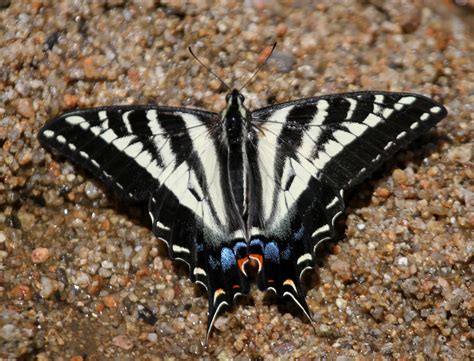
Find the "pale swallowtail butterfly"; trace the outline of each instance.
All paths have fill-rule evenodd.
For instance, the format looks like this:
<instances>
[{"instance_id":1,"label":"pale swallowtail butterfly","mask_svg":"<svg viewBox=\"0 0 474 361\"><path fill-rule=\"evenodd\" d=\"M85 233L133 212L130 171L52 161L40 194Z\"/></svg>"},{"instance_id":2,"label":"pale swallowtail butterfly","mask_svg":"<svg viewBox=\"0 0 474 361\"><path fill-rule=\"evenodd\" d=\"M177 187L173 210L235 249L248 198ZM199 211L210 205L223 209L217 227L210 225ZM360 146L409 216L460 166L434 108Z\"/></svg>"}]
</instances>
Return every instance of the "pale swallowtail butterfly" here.
<instances>
[{"instance_id":1,"label":"pale swallowtail butterfly","mask_svg":"<svg viewBox=\"0 0 474 361\"><path fill-rule=\"evenodd\" d=\"M70 111L47 123L38 134L41 143L88 169L122 197L131 201L147 202L153 233L166 242L172 259L181 260L189 265L191 280L204 286L208 293L209 308L207 336L222 305L231 305L237 295L247 295L250 287L246 272L246 264L253 259L258 266L257 284L261 290L273 290L278 296L291 298L311 321L301 282L302 273L315 266L315 251L319 243L334 236L334 222L344 209L343 192L363 180L398 150L428 130L447 115L446 109L434 100L418 94L375 91L356 92L321 96L282 103L251 111L245 107L243 94L234 89L226 97L227 105L221 114L195 109L148 105L114 106Z\"/></svg>"}]
</instances>

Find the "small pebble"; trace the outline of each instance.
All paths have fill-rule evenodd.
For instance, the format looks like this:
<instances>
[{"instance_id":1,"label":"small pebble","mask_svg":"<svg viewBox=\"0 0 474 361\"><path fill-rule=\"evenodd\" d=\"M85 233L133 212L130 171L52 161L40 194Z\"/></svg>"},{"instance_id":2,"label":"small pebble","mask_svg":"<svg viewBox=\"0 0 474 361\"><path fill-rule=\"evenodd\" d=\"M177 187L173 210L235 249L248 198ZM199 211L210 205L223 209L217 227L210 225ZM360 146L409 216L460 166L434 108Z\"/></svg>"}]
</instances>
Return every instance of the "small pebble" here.
<instances>
[{"instance_id":1,"label":"small pebble","mask_svg":"<svg viewBox=\"0 0 474 361\"><path fill-rule=\"evenodd\" d=\"M13 324L4 324L0 329L0 337L7 341L13 340L17 335L18 330L17 329Z\"/></svg>"},{"instance_id":2,"label":"small pebble","mask_svg":"<svg viewBox=\"0 0 474 361\"><path fill-rule=\"evenodd\" d=\"M282 37L286 34L288 30L288 26L284 23L279 23L276 28L276 36L281 37Z\"/></svg>"},{"instance_id":3,"label":"small pebble","mask_svg":"<svg viewBox=\"0 0 474 361\"><path fill-rule=\"evenodd\" d=\"M347 306L347 301L341 298L337 298L336 301L336 305L341 311L345 310L345 309Z\"/></svg>"},{"instance_id":4,"label":"small pebble","mask_svg":"<svg viewBox=\"0 0 474 361\"><path fill-rule=\"evenodd\" d=\"M21 166L24 166L30 163L33 157L33 154L30 149L23 149L18 155L18 161Z\"/></svg>"},{"instance_id":5,"label":"small pebble","mask_svg":"<svg viewBox=\"0 0 474 361\"><path fill-rule=\"evenodd\" d=\"M409 278L402 282L401 287L405 295L406 296L415 295L418 291L418 285L419 287L418 280L415 278Z\"/></svg>"},{"instance_id":6,"label":"small pebble","mask_svg":"<svg viewBox=\"0 0 474 361\"><path fill-rule=\"evenodd\" d=\"M151 343L156 343L158 339L158 335L155 333L148 333L147 337L148 341L153 342Z\"/></svg>"},{"instance_id":7,"label":"small pebble","mask_svg":"<svg viewBox=\"0 0 474 361\"><path fill-rule=\"evenodd\" d=\"M23 117L28 118L29 118L33 117L35 113L30 99L23 98L18 101L17 108L18 113L20 113Z\"/></svg>"},{"instance_id":8,"label":"small pebble","mask_svg":"<svg viewBox=\"0 0 474 361\"><path fill-rule=\"evenodd\" d=\"M174 289L169 287L170 288L166 288L163 292L163 299L167 302L171 302L173 301L175 297L175 293Z\"/></svg>"},{"instance_id":9,"label":"small pebble","mask_svg":"<svg viewBox=\"0 0 474 361\"><path fill-rule=\"evenodd\" d=\"M391 193L389 189L384 187L379 187L375 190L375 194L379 197L383 198L387 198L389 197Z\"/></svg>"},{"instance_id":10,"label":"small pebble","mask_svg":"<svg viewBox=\"0 0 474 361\"><path fill-rule=\"evenodd\" d=\"M282 355L287 354L291 352L295 349L295 343L291 342L285 342L278 344L275 346L273 351L274 351L276 355Z\"/></svg>"},{"instance_id":11,"label":"small pebble","mask_svg":"<svg viewBox=\"0 0 474 361\"><path fill-rule=\"evenodd\" d=\"M104 278L110 278L112 275L112 271L103 267L100 267L98 273L99 275Z\"/></svg>"},{"instance_id":12,"label":"small pebble","mask_svg":"<svg viewBox=\"0 0 474 361\"><path fill-rule=\"evenodd\" d=\"M330 263L330 269L338 275L342 280L342 281L346 282L352 279L352 274L350 266L350 264L346 262L339 259L337 259Z\"/></svg>"},{"instance_id":13,"label":"small pebble","mask_svg":"<svg viewBox=\"0 0 474 361\"><path fill-rule=\"evenodd\" d=\"M439 206L430 206L429 208L428 206L428 211L432 214L434 214L440 216L447 216L449 213L449 209Z\"/></svg>"},{"instance_id":14,"label":"small pebble","mask_svg":"<svg viewBox=\"0 0 474 361\"><path fill-rule=\"evenodd\" d=\"M340 355L335 358L336 361L352 361L355 359L351 356Z\"/></svg>"},{"instance_id":15,"label":"small pebble","mask_svg":"<svg viewBox=\"0 0 474 361\"><path fill-rule=\"evenodd\" d=\"M42 276L40 281L41 285L41 289L40 294L42 298L47 299L55 292L57 291L59 287L58 282L49 278L45 276Z\"/></svg>"},{"instance_id":16,"label":"small pebble","mask_svg":"<svg viewBox=\"0 0 474 361\"><path fill-rule=\"evenodd\" d=\"M397 261L397 264L402 267L407 267L408 265L408 258L406 257L399 257Z\"/></svg>"},{"instance_id":17,"label":"small pebble","mask_svg":"<svg viewBox=\"0 0 474 361\"><path fill-rule=\"evenodd\" d=\"M20 284L16 286L10 290L10 297L13 298L25 300L29 300L32 298L32 294L31 290L28 286Z\"/></svg>"},{"instance_id":18,"label":"small pebble","mask_svg":"<svg viewBox=\"0 0 474 361\"><path fill-rule=\"evenodd\" d=\"M330 330L330 328L325 324L321 324L319 327L319 329L320 333L325 334L327 334Z\"/></svg>"},{"instance_id":19,"label":"small pebble","mask_svg":"<svg viewBox=\"0 0 474 361\"><path fill-rule=\"evenodd\" d=\"M187 317L187 322L191 323L189 324L195 325L199 322L199 318L197 314L190 312Z\"/></svg>"},{"instance_id":20,"label":"small pebble","mask_svg":"<svg viewBox=\"0 0 474 361\"><path fill-rule=\"evenodd\" d=\"M37 264L46 262L49 257L49 252L48 248L43 247L39 247L35 249L34 249L31 254L31 259L33 263Z\"/></svg>"},{"instance_id":21,"label":"small pebble","mask_svg":"<svg viewBox=\"0 0 474 361\"><path fill-rule=\"evenodd\" d=\"M96 295L102 288L104 284L104 282L103 278L99 275L94 275L92 276L92 280L90 283L88 287L88 293L92 295Z\"/></svg>"},{"instance_id":22,"label":"small pebble","mask_svg":"<svg viewBox=\"0 0 474 361\"><path fill-rule=\"evenodd\" d=\"M150 325L154 325L157 321L157 318L153 311L147 307L143 305L138 305L137 308L137 318L144 321L146 323Z\"/></svg>"},{"instance_id":23,"label":"small pebble","mask_svg":"<svg viewBox=\"0 0 474 361\"><path fill-rule=\"evenodd\" d=\"M118 304L117 300L116 300L115 296L111 295L108 295L103 298L103 301L106 307L111 308L117 308Z\"/></svg>"},{"instance_id":24,"label":"small pebble","mask_svg":"<svg viewBox=\"0 0 474 361\"><path fill-rule=\"evenodd\" d=\"M141 266L145 264L149 253L151 248L149 245L145 245L134 255L131 261L132 265L136 267L137 267Z\"/></svg>"},{"instance_id":25,"label":"small pebble","mask_svg":"<svg viewBox=\"0 0 474 361\"><path fill-rule=\"evenodd\" d=\"M235 348L237 352L240 352L244 349L245 345L245 344L240 338L238 339L233 343L233 347Z\"/></svg>"},{"instance_id":26,"label":"small pebble","mask_svg":"<svg viewBox=\"0 0 474 361\"><path fill-rule=\"evenodd\" d=\"M215 321L214 326L217 330L221 331L225 331L228 327L228 321L229 321L228 317L222 316L218 316L216 320Z\"/></svg>"},{"instance_id":27,"label":"small pebble","mask_svg":"<svg viewBox=\"0 0 474 361\"><path fill-rule=\"evenodd\" d=\"M131 350L134 346L133 342L125 335L120 335L118 336L117 336L112 339L112 343L116 346L117 346L125 350Z\"/></svg>"},{"instance_id":28,"label":"small pebble","mask_svg":"<svg viewBox=\"0 0 474 361\"><path fill-rule=\"evenodd\" d=\"M392 174L392 176L395 182L396 183L400 185L404 185L408 183L408 178L404 171L400 169L395 169Z\"/></svg>"},{"instance_id":29,"label":"small pebble","mask_svg":"<svg viewBox=\"0 0 474 361\"><path fill-rule=\"evenodd\" d=\"M84 191L87 197L91 200L95 200L99 198L102 194L102 192L98 185L97 185L95 181L88 181L85 183L84 190Z\"/></svg>"},{"instance_id":30,"label":"small pebble","mask_svg":"<svg viewBox=\"0 0 474 361\"><path fill-rule=\"evenodd\" d=\"M411 309L407 310L405 310L404 317L405 322L409 323L410 322L418 316L417 312Z\"/></svg>"},{"instance_id":31,"label":"small pebble","mask_svg":"<svg viewBox=\"0 0 474 361\"><path fill-rule=\"evenodd\" d=\"M275 51L269 61L270 62L276 65L278 71L283 73L287 73L293 69L293 66L295 62L295 58L292 54L278 51Z\"/></svg>"},{"instance_id":32,"label":"small pebble","mask_svg":"<svg viewBox=\"0 0 474 361\"><path fill-rule=\"evenodd\" d=\"M90 277L87 273L83 272L79 272L76 274L75 283L80 286L79 287L83 288L87 287L90 283Z\"/></svg>"},{"instance_id":33,"label":"small pebble","mask_svg":"<svg viewBox=\"0 0 474 361\"><path fill-rule=\"evenodd\" d=\"M101 262L101 266L106 269L112 269L114 266L113 262L112 262L108 260L105 260Z\"/></svg>"},{"instance_id":34,"label":"small pebble","mask_svg":"<svg viewBox=\"0 0 474 361\"><path fill-rule=\"evenodd\" d=\"M472 143L468 143L463 145L462 145L455 147L454 147L448 151L447 157L450 161L454 162L458 162L462 164L467 164L472 158L473 149L474 145Z\"/></svg>"},{"instance_id":35,"label":"small pebble","mask_svg":"<svg viewBox=\"0 0 474 361\"><path fill-rule=\"evenodd\" d=\"M63 97L64 103L67 109L68 108L72 108L76 106L78 102L79 99L78 98L76 95L66 94Z\"/></svg>"}]
</instances>

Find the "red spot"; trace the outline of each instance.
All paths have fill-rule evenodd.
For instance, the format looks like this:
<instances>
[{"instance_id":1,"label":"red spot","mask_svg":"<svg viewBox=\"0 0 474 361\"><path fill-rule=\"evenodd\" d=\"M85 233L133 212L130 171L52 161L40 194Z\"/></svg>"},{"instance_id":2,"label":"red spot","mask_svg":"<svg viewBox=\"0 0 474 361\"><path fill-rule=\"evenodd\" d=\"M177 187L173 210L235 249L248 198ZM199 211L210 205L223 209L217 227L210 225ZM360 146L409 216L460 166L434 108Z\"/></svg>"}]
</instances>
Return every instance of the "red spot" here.
<instances>
[{"instance_id":1,"label":"red spot","mask_svg":"<svg viewBox=\"0 0 474 361\"><path fill-rule=\"evenodd\" d=\"M235 285L231 286L235 289L237 289L241 287L238 285Z\"/></svg>"},{"instance_id":2,"label":"red spot","mask_svg":"<svg viewBox=\"0 0 474 361\"><path fill-rule=\"evenodd\" d=\"M241 272L245 274L244 267L246 263L248 260L248 256L247 256L243 258L238 260L238 266L241 271Z\"/></svg>"}]
</instances>

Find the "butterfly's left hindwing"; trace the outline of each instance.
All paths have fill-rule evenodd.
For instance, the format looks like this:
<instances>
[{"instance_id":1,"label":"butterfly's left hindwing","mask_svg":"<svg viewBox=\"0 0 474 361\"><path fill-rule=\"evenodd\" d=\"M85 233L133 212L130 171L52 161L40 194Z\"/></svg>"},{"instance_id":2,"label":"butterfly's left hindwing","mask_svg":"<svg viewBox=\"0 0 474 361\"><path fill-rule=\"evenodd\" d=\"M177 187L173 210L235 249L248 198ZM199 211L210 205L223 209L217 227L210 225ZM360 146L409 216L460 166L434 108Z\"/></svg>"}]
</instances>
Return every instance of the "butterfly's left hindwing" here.
<instances>
[{"instance_id":1,"label":"butterfly's left hindwing","mask_svg":"<svg viewBox=\"0 0 474 361\"><path fill-rule=\"evenodd\" d=\"M257 253L262 255L263 263L259 283L262 289L275 289L279 295L289 294L299 304L304 311L308 312L300 286L300 276L305 269L314 265L314 256L317 243L334 236L334 221L344 208L343 191L360 182L405 144L417 137L446 116L446 108L428 98L417 94L378 92L360 92L325 96L295 101L257 110L251 113L252 121L255 130L249 154L254 154L254 159L250 161L255 182L254 209L259 209L249 217L253 229L250 243L255 245Z\"/></svg>"}]
</instances>

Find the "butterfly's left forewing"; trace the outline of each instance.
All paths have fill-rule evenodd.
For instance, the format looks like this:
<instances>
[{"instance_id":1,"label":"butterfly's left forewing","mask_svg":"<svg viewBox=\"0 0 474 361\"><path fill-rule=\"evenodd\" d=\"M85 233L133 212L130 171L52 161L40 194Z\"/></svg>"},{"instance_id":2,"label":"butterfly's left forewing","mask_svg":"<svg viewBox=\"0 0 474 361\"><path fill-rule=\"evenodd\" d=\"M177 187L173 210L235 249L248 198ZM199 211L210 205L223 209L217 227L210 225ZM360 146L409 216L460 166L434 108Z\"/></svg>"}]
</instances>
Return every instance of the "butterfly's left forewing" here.
<instances>
[{"instance_id":1,"label":"butterfly's left forewing","mask_svg":"<svg viewBox=\"0 0 474 361\"><path fill-rule=\"evenodd\" d=\"M303 271L314 264L314 254L317 243L334 235L334 221L344 208L343 191L363 180L403 145L414 139L446 116L446 108L428 98L415 94L379 92L359 92L304 99L254 111L251 115L255 131L252 143L254 157L251 161L255 189L252 209L259 209L248 218L253 231L250 245L254 244L254 251L263 255L263 266L258 285L264 289L272 288L280 295L289 295L308 313L299 281Z\"/></svg>"}]
</instances>

